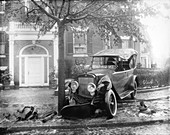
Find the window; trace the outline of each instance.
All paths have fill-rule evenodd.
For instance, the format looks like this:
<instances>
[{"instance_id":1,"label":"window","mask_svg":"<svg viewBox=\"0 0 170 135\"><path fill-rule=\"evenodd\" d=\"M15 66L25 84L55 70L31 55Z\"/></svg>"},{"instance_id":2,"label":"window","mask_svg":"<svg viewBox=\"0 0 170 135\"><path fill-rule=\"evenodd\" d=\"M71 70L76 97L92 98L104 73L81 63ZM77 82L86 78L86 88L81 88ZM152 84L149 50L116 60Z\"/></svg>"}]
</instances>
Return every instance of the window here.
<instances>
[{"instance_id":1,"label":"window","mask_svg":"<svg viewBox=\"0 0 170 135\"><path fill-rule=\"evenodd\" d=\"M76 54L87 54L87 33L85 32L77 32L73 34L73 53Z\"/></svg>"},{"instance_id":2,"label":"window","mask_svg":"<svg viewBox=\"0 0 170 135\"><path fill-rule=\"evenodd\" d=\"M1 31L0 34L0 54L5 54L5 33Z\"/></svg>"},{"instance_id":3,"label":"window","mask_svg":"<svg viewBox=\"0 0 170 135\"><path fill-rule=\"evenodd\" d=\"M0 46L0 55L3 54L5 54L5 46L6 45L2 44Z\"/></svg>"},{"instance_id":4,"label":"window","mask_svg":"<svg viewBox=\"0 0 170 135\"><path fill-rule=\"evenodd\" d=\"M130 37L128 36L121 36L122 42L122 48L125 49L130 47L129 44Z\"/></svg>"},{"instance_id":5,"label":"window","mask_svg":"<svg viewBox=\"0 0 170 135\"><path fill-rule=\"evenodd\" d=\"M88 27L87 29L78 29L74 30L74 29L67 32L66 35L66 46L67 46L66 50L68 55L73 55L73 57L87 57L87 56L92 54L93 53L92 40L93 35L93 31L89 30L88 31Z\"/></svg>"},{"instance_id":6,"label":"window","mask_svg":"<svg viewBox=\"0 0 170 135\"><path fill-rule=\"evenodd\" d=\"M6 1L1 1L0 4L0 13L3 14L4 14Z\"/></svg>"},{"instance_id":7,"label":"window","mask_svg":"<svg viewBox=\"0 0 170 135\"><path fill-rule=\"evenodd\" d=\"M127 40L122 40L122 48L126 48L124 49L128 48L129 41Z\"/></svg>"}]
</instances>

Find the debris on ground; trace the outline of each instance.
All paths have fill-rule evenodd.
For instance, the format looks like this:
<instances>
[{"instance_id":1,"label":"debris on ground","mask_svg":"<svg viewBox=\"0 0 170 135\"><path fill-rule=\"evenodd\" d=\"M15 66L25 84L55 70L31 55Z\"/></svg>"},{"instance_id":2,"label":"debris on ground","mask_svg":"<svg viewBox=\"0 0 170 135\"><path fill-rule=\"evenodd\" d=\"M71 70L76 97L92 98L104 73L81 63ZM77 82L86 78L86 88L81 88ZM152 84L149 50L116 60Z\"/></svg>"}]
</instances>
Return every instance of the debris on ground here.
<instances>
[{"instance_id":1,"label":"debris on ground","mask_svg":"<svg viewBox=\"0 0 170 135\"><path fill-rule=\"evenodd\" d=\"M152 109L148 108L149 107L145 105L144 101L141 101L139 107L139 113L142 113L150 115L154 113L156 113L156 111Z\"/></svg>"},{"instance_id":2,"label":"debris on ground","mask_svg":"<svg viewBox=\"0 0 170 135\"><path fill-rule=\"evenodd\" d=\"M54 117L55 116L57 115L57 112L52 110L53 111L50 111L45 114L43 114L43 116L41 118L43 123L47 122L48 120L52 120ZM39 116L39 118L40 118L40 117Z\"/></svg>"},{"instance_id":3,"label":"debris on ground","mask_svg":"<svg viewBox=\"0 0 170 135\"><path fill-rule=\"evenodd\" d=\"M21 110L16 110L18 111L13 114L16 118L16 121L33 120L34 120L38 118L38 111L35 107L31 106L26 106Z\"/></svg>"},{"instance_id":4,"label":"debris on ground","mask_svg":"<svg viewBox=\"0 0 170 135\"><path fill-rule=\"evenodd\" d=\"M25 106L24 108L16 110L17 111L12 114L8 113L4 113L3 115L3 119L0 122L0 124L11 123L11 125L13 125L18 122L20 121L24 121L22 122L30 120L34 121L39 120L43 123L47 122L48 121L53 119L55 115L56 116L58 114L57 111L53 110L49 110L46 112L45 112L42 114L39 113L37 108L34 106Z\"/></svg>"}]
</instances>

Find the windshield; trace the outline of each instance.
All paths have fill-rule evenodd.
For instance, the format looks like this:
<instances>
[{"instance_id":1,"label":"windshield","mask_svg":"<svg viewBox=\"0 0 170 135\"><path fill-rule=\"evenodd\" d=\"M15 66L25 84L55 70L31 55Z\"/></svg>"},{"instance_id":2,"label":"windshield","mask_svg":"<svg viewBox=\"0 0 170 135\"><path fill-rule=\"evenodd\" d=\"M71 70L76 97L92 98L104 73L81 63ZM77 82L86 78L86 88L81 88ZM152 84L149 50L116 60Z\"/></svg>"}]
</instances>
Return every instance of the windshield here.
<instances>
[{"instance_id":1,"label":"windshield","mask_svg":"<svg viewBox=\"0 0 170 135\"><path fill-rule=\"evenodd\" d=\"M92 69L104 68L108 68L115 69L117 66L118 57L104 56L100 57L94 57L93 56L91 65Z\"/></svg>"}]
</instances>

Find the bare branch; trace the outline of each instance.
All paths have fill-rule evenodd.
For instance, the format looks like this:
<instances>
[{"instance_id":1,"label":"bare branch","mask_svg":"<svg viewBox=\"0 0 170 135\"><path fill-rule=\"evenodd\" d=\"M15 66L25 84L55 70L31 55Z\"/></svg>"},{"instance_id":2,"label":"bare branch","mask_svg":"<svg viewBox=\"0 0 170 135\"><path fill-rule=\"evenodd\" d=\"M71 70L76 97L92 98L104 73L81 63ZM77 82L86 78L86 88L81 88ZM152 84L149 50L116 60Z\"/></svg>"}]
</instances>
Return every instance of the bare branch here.
<instances>
[{"instance_id":1,"label":"bare branch","mask_svg":"<svg viewBox=\"0 0 170 135\"><path fill-rule=\"evenodd\" d=\"M90 1L85 7L85 8L78 12L74 14L71 15L74 16L78 16L76 15L81 14L86 11L92 6L95 6L93 5L97 2L94 0Z\"/></svg>"},{"instance_id":2,"label":"bare branch","mask_svg":"<svg viewBox=\"0 0 170 135\"><path fill-rule=\"evenodd\" d=\"M52 6L48 6L50 5L48 4L43 0L41 0L41 1L45 6L49 8L52 14L54 15L54 13L51 7Z\"/></svg>"},{"instance_id":3,"label":"bare branch","mask_svg":"<svg viewBox=\"0 0 170 135\"><path fill-rule=\"evenodd\" d=\"M82 20L88 17L89 16L91 15L87 14L78 18L75 18L67 19L69 22Z\"/></svg>"},{"instance_id":4,"label":"bare branch","mask_svg":"<svg viewBox=\"0 0 170 135\"><path fill-rule=\"evenodd\" d=\"M98 11L105 6L107 5L103 4L100 6L100 7L92 12L91 13L97 12Z\"/></svg>"},{"instance_id":5,"label":"bare branch","mask_svg":"<svg viewBox=\"0 0 170 135\"><path fill-rule=\"evenodd\" d=\"M64 7L65 1L66 0L63 0L62 3L61 8L59 14L59 19L61 17L62 11Z\"/></svg>"},{"instance_id":6,"label":"bare branch","mask_svg":"<svg viewBox=\"0 0 170 135\"><path fill-rule=\"evenodd\" d=\"M41 11L49 17L57 21L58 22L60 22L60 20L56 17L54 15L50 14L43 8L36 2L34 1L36 0L31 0Z\"/></svg>"},{"instance_id":7,"label":"bare branch","mask_svg":"<svg viewBox=\"0 0 170 135\"><path fill-rule=\"evenodd\" d=\"M33 9L29 11L27 9L27 15L35 11L38 11L40 9Z\"/></svg>"},{"instance_id":8,"label":"bare branch","mask_svg":"<svg viewBox=\"0 0 170 135\"><path fill-rule=\"evenodd\" d=\"M68 6L67 13L65 17L67 17L70 13L71 0L69 0Z\"/></svg>"}]
</instances>

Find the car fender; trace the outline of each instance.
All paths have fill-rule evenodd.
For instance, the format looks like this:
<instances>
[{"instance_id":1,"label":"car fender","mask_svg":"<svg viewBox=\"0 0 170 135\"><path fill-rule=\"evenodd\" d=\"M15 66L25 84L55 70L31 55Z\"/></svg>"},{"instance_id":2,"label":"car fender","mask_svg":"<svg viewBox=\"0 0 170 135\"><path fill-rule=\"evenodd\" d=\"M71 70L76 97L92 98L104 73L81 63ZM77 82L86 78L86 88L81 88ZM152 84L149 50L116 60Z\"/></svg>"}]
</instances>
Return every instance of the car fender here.
<instances>
[{"instance_id":1,"label":"car fender","mask_svg":"<svg viewBox=\"0 0 170 135\"><path fill-rule=\"evenodd\" d=\"M106 91L112 90L115 94L117 99L120 99L120 97L116 91L113 85L111 80L108 75L104 76L99 80L97 90L102 92L103 94L103 90L102 87L100 87L103 83L105 86L104 91L105 89L104 93L108 92Z\"/></svg>"},{"instance_id":2,"label":"car fender","mask_svg":"<svg viewBox=\"0 0 170 135\"><path fill-rule=\"evenodd\" d=\"M129 78L128 82L125 84L124 89L127 90L133 90L134 88L134 82L136 81L138 87L138 80L137 75L131 75Z\"/></svg>"},{"instance_id":3,"label":"car fender","mask_svg":"<svg viewBox=\"0 0 170 135\"><path fill-rule=\"evenodd\" d=\"M111 89L112 88L112 84L111 80L108 75L103 76L99 81L98 84L98 89L102 88L101 87L100 88L101 84L105 84L103 85L107 87L106 88L107 91Z\"/></svg>"}]
</instances>

